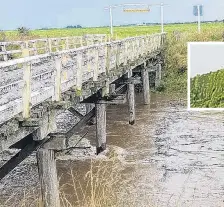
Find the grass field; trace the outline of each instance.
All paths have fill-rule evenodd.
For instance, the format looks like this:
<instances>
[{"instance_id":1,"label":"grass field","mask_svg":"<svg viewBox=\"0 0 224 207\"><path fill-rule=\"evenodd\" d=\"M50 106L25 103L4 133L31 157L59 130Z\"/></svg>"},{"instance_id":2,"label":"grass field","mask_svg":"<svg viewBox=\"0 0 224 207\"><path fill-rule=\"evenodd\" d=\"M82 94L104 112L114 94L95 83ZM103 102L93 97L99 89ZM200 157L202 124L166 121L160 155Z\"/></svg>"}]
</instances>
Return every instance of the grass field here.
<instances>
[{"instance_id":1,"label":"grass field","mask_svg":"<svg viewBox=\"0 0 224 207\"><path fill-rule=\"evenodd\" d=\"M217 108L224 107L224 97L223 93L224 87L224 81L223 83L224 77L224 69L215 72L211 72L207 74L199 75L191 79L191 107L194 108Z\"/></svg>"},{"instance_id":2,"label":"grass field","mask_svg":"<svg viewBox=\"0 0 224 207\"><path fill-rule=\"evenodd\" d=\"M38 38L54 37L77 36L88 34L105 34L109 35L110 31L109 27L104 27L102 28L84 28L64 29L60 29L38 30L32 30L30 31L30 35L25 38L31 39ZM155 33L160 33L161 29L160 25L156 25L152 26L146 26L124 27L114 27L114 34L118 36L118 38L124 38L130 36L143 35ZM164 27L164 31L168 33L170 33L176 30L183 32L196 32L197 30L197 24L171 24L169 25L165 25ZM224 23L202 23L201 28L202 32L205 31L214 31L214 33L218 30L224 30ZM17 31L7 31L5 32L6 36L6 40L17 40L21 39L21 35L19 35ZM1 36L0 39L1 41Z\"/></svg>"}]
</instances>

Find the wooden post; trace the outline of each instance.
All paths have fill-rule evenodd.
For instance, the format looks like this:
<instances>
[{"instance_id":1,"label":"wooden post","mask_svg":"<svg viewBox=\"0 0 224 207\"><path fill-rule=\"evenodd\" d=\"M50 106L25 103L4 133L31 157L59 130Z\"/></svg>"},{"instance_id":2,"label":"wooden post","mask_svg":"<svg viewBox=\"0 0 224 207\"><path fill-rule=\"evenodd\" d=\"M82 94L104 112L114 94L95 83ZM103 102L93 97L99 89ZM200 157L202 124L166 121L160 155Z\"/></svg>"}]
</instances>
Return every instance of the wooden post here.
<instances>
[{"instance_id":1,"label":"wooden post","mask_svg":"<svg viewBox=\"0 0 224 207\"><path fill-rule=\"evenodd\" d=\"M95 50L95 56L94 54L95 61L94 70L93 73L94 71L93 76L93 81L97 81L98 80L99 66L99 50L98 46Z\"/></svg>"},{"instance_id":2,"label":"wooden post","mask_svg":"<svg viewBox=\"0 0 224 207\"><path fill-rule=\"evenodd\" d=\"M135 121L135 96L134 89L134 85L135 84L131 83L129 84L128 85L128 96L129 112L129 124L134 125Z\"/></svg>"},{"instance_id":3,"label":"wooden post","mask_svg":"<svg viewBox=\"0 0 224 207\"><path fill-rule=\"evenodd\" d=\"M105 85L106 86L102 87L101 94L102 97L107 96L109 93L109 83L106 79L105 84Z\"/></svg>"},{"instance_id":4,"label":"wooden post","mask_svg":"<svg viewBox=\"0 0 224 207\"><path fill-rule=\"evenodd\" d=\"M69 50L70 49L69 44L69 37L67 37L65 41L66 46L66 50Z\"/></svg>"},{"instance_id":5,"label":"wooden post","mask_svg":"<svg viewBox=\"0 0 224 207\"><path fill-rule=\"evenodd\" d=\"M135 43L135 39L132 39L132 43L131 41L132 45L132 49L131 56L131 60L134 61L135 59L135 55L136 51L135 53L136 46Z\"/></svg>"},{"instance_id":6,"label":"wooden post","mask_svg":"<svg viewBox=\"0 0 224 207\"><path fill-rule=\"evenodd\" d=\"M119 69L120 61L121 45L121 43L117 43L116 54L116 69Z\"/></svg>"},{"instance_id":7,"label":"wooden post","mask_svg":"<svg viewBox=\"0 0 224 207\"><path fill-rule=\"evenodd\" d=\"M61 58L57 58L55 64L56 69L55 72L55 91L53 100L58 101L60 101L61 97L61 73L62 63Z\"/></svg>"},{"instance_id":8,"label":"wooden post","mask_svg":"<svg viewBox=\"0 0 224 207\"><path fill-rule=\"evenodd\" d=\"M42 202L44 207L60 207L59 191L59 187L57 177L57 173L55 157L54 152L53 150L43 149L39 149L37 152L37 159L39 176L41 187Z\"/></svg>"},{"instance_id":9,"label":"wooden post","mask_svg":"<svg viewBox=\"0 0 224 207\"><path fill-rule=\"evenodd\" d=\"M30 63L25 63L23 66L24 70L23 71L23 80L24 82L22 95L23 105L23 118L29 118L30 116L30 110L31 92L31 63L29 62ZM24 57L28 57L29 55L29 50L27 49L23 49L22 52L22 56Z\"/></svg>"},{"instance_id":10,"label":"wooden post","mask_svg":"<svg viewBox=\"0 0 224 207\"><path fill-rule=\"evenodd\" d=\"M157 67L156 73L155 84L155 88L156 88L160 85L161 79L161 64L158 64Z\"/></svg>"},{"instance_id":11,"label":"wooden post","mask_svg":"<svg viewBox=\"0 0 224 207\"><path fill-rule=\"evenodd\" d=\"M112 94L116 91L115 90L116 85L114 84L110 84L109 89L109 93Z\"/></svg>"},{"instance_id":12,"label":"wooden post","mask_svg":"<svg viewBox=\"0 0 224 207\"><path fill-rule=\"evenodd\" d=\"M83 37L81 35L80 40L80 47L83 47Z\"/></svg>"},{"instance_id":13,"label":"wooden post","mask_svg":"<svg viewBox=\"0 0 224 207\"><path fill-rule=\"evenodd\" d=\"M59 43L58 39L55 39L56 52L60 51L59 50Z\"/></svg>"},{"instance_id":14,"label":"wooden post","mask_svg":"<svg viewBox=\"0 0 224 207\"><path fill-rule=\"evenodd\" d=\"M104 104L96 103L96 153L97 155L102 152L106 149L106 104Z\"/></svg>"},{"instance_id":15,"label":"wooden post","mask_svg":"<svg viewBox=\"0 0 224 207\"><path fill-rule=\"evenodd\" d=\"M106 69L107 75L109 73L110 69L111 54L111 45L109 44L107 44L107 52L106 65Z\"/></svg>"},{"instance_id":16,"label":"wooden post","mask_svg":"<svg viewBox=\"0 0 224 207\"><path fill-rule=\"evenodd\" d=\"M82 87L82 73L83 75L82 70L82 54L81 52L77 54L77 73L76 77L77 77L76 87L78 91L81 91Z\"/></svg>"},{"instance_id":17,"label":"wooden post","mask_svg":"<svg viewBox=\"0 0 224 207\"><path fill-rule=\"evenodd\" d=\"M32 45L33 46L34 54L34 55L38 55L37 47L36 42L35 40Z\"/></svg>"},{"instance_id":18,"label":"wooden post","mask_svg":"<svg viewBox=\"0 0 224 207\"><path fill-rule=\"evenodd\" d=\"M6 48L6 47L7 46L3 45L0 47L2 48L2 52L3 52L7 53ZM7 54L3 54L4 61L7 61L8 59L8 55Z\"/></svg>"},{"instance_id":19,"label":"wooden post","mask_svg":"<svg viewBox=\"0 0 224 207\"><path fill-rule=\"evenodd\" d=\"M51 53L52 51L52 44L51 39L48 39L48 52Z\"/></svg>"},{"instance_id":20,"label":"wooden post","mask_svg":"<svg viewBox=\"0 0 224 207\"><path fill-rule=\"evenodd\" d=\"M150 103L150 90L149 81L149 77L148 72L146 68L144 68L142 69L142 73L143 89L143 100L145 105L151 104Z\"/></svg>"},{"instance_id":21,"label":"wooden post","mask_svg":"<svg viewBox=\"0 0 224 207\"><path fill-rule=\"evenodd\" d=\"M124 44L124 66L127 65L128 61L128 41L125 41Z\"/></svg>"}]
</instances>

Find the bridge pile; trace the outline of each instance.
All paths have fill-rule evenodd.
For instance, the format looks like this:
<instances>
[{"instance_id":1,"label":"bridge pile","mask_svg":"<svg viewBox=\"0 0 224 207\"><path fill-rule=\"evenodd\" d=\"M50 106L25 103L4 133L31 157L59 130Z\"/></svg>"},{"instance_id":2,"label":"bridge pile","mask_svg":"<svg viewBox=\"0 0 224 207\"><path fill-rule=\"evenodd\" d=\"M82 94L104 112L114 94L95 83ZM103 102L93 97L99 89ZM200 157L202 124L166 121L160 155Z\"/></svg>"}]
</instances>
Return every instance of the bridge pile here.
<instances>
[{"instance_id":1,"label":"bridge pile","mask_svg":"<svg viewBox=\"0 0 224 207\"><path fill-rule=\"evenodd\" d=\"M6 176L12 169L29 155L32 151L36 150L41 184L42 196L44 206L51 207L55 207L60 206L56 168L55 150L65 150L73 146L68 146L68 139L91 119L95 117L96 121L96 154L100 153L106 149L106 105L111 104L124 104L128 100L129 112L129 124L135 124L135 84L143 83L143 88L144 104L150 104L149 72L156 72L156 81L155 85L158 86L161 78L161 67L166 34L162 33L151 35L127 38L119 41L103 42L72 49L68 47L61 51L49 52L45 54L38 55L6 61L0 63L1 76L0 81L0 146L2 150L12 147L21 149L21 151L7 163L2 166L0 170L0 179ZM58 114L63 110L68 110L80 118L80 122L73 126L67 132L58 132L56 122ZM85 116L82 115L74 108L77 103L84 103L87 107L87 112Z\"/></svg>"}]
</instances>

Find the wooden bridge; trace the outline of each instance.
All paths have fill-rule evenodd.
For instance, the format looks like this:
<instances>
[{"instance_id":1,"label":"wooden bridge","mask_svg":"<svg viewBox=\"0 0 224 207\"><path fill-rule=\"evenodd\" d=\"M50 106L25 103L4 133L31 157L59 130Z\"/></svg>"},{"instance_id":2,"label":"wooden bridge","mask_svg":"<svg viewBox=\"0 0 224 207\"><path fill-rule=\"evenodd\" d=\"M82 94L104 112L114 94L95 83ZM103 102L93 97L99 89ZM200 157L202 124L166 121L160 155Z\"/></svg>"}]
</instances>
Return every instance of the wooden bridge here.
<instances>
[{"instance_id":1,"label":"wooden bridge","mask_svg":"<svg viewBox=\"0 0 224 207\"><path fill-rule=\"evenodd\" d=\"M80 47L71 49L69 41L65 41L65 45L60 52L57 43L55 51L49 49L49 43L46 52L48 53L38 55L34 53L30 57L30 51L38 51L36 46L23 48L22 51L16 51L26 57L10 60L8 61L6 49L0 54L4 56L4 61L0 62L1 75L0 80L0 149L14 148L21 149L19 153L6 163L0 169L0 180L4 177L21 162L34 151L37 151L37 156L43 203L47 207L56 207L60 206L54 150L65 150L73 146L68 146L68 140L78 129L84 125L91 119L95 117L96 121L96 153L98 154L106 149L106 104L124 104L128 99L129 113L129 124L135 124L135 84L143 83L143 90L144 104L150 104L150 95L149 72L156 72L155 86L158 86L161 78L161 72L163 60L163 53L166 37L165 33L150 35L126 38L118 41L105 42L101 35L101 41L83 46L81 42ZM66 132L58 132L56 124L58 113L64 110L67 110L80 117L80 122L73 126ZM82 103L86 105L86 116L81 115L74 107L78 103ZM38 42L34 40L29 43ZM8 45L4 42L3 46ZM49 42L49 39L43 42Z\"/></svg>"}]
</instances>

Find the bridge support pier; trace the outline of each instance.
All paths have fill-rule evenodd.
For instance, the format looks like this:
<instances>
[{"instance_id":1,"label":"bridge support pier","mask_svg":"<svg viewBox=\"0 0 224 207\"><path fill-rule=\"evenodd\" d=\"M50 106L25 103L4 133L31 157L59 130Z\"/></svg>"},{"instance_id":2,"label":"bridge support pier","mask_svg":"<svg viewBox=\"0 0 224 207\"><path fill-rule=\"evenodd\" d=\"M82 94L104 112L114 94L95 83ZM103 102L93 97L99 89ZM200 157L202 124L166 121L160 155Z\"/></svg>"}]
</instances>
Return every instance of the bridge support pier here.
<instances>
[{"instance_id":1,"label":"bridge support pier","mask_svg":"<svg viewBox=\"0 0 224 207\"><path fill-rule=\"evenodd\" d=\"M160 85L161 79L161 68L162 68L161 64L158 64L157 67L156 73L155 84L155 88L156 88Z\"/></svg>"},{"instance_id":2,"label":"bridge support pier","mask_svg":"<svg viewBox=\"0 0 224 207\"><path fill-rule=\"evenodd\" d=\"M59 186L57 178L57 174L56 165L55 155L53 150L45 149L39 149L37 152L37 161L38 165L39 177L41 185L41 190L42 202L44 207L60 207L59 190Z\"/></svg>"},{"instance_id":3,"label":"bridge support pier","mask_svg":"<svg viewBox=\"0 0 224 207\"><path fill-rule=\"evenodd\" d=\"M145 68L142 69L142 73L143 89L143 100L145 105L149 105L150 103L150 90L149 81L149 77L148 70Z\"/></svg>"},{"instance_id":4,"label":"bridge support pier","mask_svg":"<svg viewBox=\"0 0 224 207\"><path fill-rule=\"evenodd\" d=\"M135 121L135 96L134 89L134 85L133 83L129 83L128 86L128 97L129 113L129 124L134 125Z\"/></svg>"},{"instance_id":5,"label":"bridge support pier","mask_svg":"<svg viewBox=\"0 0 224 207\"><path fill-rule=\"evenodd\" d=\"M96 153L97 155L102 152L106 149L106 105L105 103L101 104L102 103L96 103L96 136Z\"/></svg>"}]
</instances>

